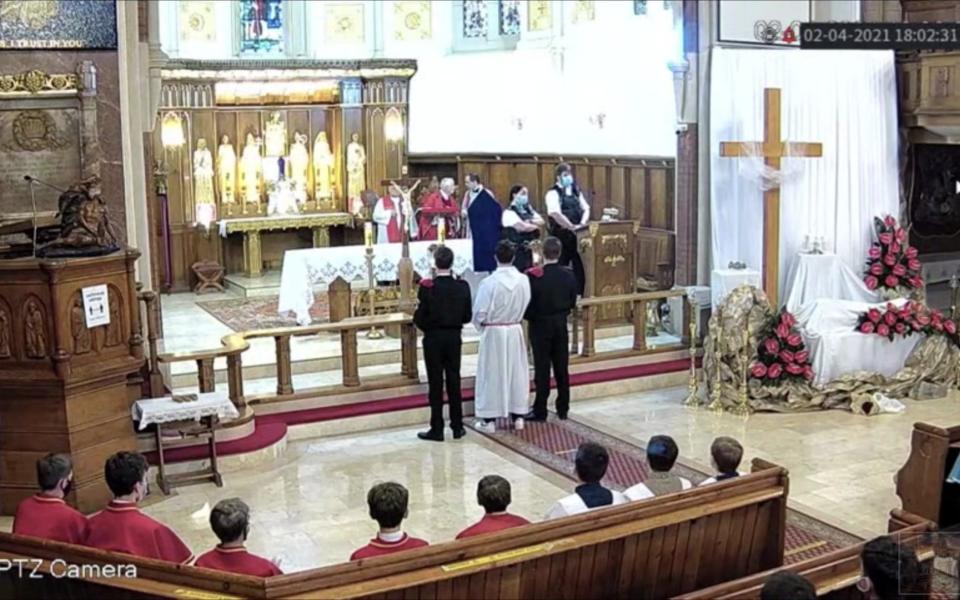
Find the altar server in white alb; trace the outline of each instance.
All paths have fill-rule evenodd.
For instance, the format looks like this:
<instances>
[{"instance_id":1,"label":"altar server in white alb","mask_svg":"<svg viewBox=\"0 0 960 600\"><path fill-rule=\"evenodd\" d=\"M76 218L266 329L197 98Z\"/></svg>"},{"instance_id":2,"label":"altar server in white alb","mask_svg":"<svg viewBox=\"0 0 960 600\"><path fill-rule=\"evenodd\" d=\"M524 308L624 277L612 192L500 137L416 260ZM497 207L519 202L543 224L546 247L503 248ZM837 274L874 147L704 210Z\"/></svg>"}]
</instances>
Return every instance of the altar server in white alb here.
<instances>
[{"instance_id":1,"label":"altar server in white alb","mask_svg":"<svg viewBox=\"0 0 960 600\"><path fill-rule=\"evenodd\" d=\"M476 425L479 430L488 433L495 431L494 419L511 416L516 429L523 429L523 416L528 411L529 369L522 320L531 296L529 279L512 265L515 251L513 243L502 239L496 246L497 269L481 282L473 308L473 324L481 334L480 338L475 389L475 413L478 419Z\"/></svg>"},{"instance_id":2,"label":"altar server in white alb","mask_svg":"<svg viewBox=\"0 0 960 600\"><path fill-rule=\"evenodd\" d=\"M622 493L603 486L601 482L607 471L610 460L609 454L606 448L594 442L582 442L578 448L575 460L575 469L577 476L581 483L575 489L575 493L562 498L552 506L544 519L548 520L581 513L592 510L625 503L630 500Z\"/></svg>"}]
</instances>

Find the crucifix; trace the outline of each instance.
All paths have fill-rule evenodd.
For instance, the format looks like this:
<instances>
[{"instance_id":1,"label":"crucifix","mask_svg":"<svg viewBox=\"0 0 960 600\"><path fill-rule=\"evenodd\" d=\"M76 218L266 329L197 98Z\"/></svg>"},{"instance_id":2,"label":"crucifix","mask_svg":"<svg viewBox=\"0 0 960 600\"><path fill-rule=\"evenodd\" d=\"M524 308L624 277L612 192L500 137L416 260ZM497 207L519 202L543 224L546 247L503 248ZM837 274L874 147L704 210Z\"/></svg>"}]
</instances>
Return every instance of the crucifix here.
<instances>
[{"instance_id":1,"label":"crucifix","mask_svg":"<svg viewBox=\"0 0 960 600\"><path fill-rule=\"evenodd\" d=\"M804 157L822 157L822 143L786 142L781 141L781 90L777 88L764 88L764 140L759 142L720 142L720 157L762 156L766 167L779 171L781 164L781 158ZM763 287L774 309L778 308L780 205L780 191L778 185L763 193L764 220L763 227Z\"/></svg>"},{"instance_id":2,"label":"crucifix","mask_svg":"<svg viewBox=\"0 0 960 600\"><path fill-rule=\"evenodd\" d=\"M398 181L390 180L383 180L382 185L396 186L401 194L401 205L398 209L401 217L400 225L401 231L402 254L398 266L398 277L400 284L400 307L402 311L410 311L414 303L412 298L413 280L413 264L409 254L409 230L408 219L413 218L413 214L408 214L404 207L408 206L412 208L412 194L421 183L421 179L402 179Z\"/></svg>"}]
</instances>

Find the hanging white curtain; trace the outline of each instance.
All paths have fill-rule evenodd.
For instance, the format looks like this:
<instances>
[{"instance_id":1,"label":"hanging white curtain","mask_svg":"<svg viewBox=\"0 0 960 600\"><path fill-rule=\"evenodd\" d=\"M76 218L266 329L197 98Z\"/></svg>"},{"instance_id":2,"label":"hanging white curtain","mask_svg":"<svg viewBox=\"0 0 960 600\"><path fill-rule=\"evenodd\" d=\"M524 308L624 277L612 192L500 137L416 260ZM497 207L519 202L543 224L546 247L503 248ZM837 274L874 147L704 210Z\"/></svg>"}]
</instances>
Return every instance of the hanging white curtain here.
<instances>
[{"instance_id":1,"label":"hanging white curtain","mask_svg":"<svg viewBox=\"0 0 960 600\"><path fill-rule=\"evenodd\" d=\"M763 223L762 188L772 174L764 172L759 158L720 158L720 141L759 141L763 139L763 90L767 87L781 88L781 136L783 141L823 143L822 158L783 158L781 171L774 179L781 178L780 247L780 299L790 265L804 245L805 236L824 236L827 248L860 274L871 239L873 216L898 213L897 100L893 52L881 51L802 51L717 48L712 55L710 117L712 269L723 269L736 259L759 271L762 264Z\"/></svg>"}]
</instances>

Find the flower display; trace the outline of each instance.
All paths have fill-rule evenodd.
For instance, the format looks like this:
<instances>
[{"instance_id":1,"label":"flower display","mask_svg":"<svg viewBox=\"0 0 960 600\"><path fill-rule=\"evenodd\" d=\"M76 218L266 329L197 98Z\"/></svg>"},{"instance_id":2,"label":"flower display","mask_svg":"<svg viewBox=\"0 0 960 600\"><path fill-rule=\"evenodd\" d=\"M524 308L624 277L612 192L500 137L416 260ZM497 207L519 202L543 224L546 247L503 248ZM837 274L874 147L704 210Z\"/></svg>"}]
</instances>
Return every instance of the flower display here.
<instances>
[{"instance_id":1,"label":"flower display","mask_svg":"<svg viewBox=\"0 0 960 600\"><path fill-rule=\"evenodd\" d=\"M779 385L783 382L792 379L808 381L814 377L813 369L809 363L810 356L805 347L802 336L795 330L796 317L784 309L769 325L765 334L760 336L760 343L758 349L758 359L750 367L750 376L768 385Z\"/></svg>"},{"instance_id":2,"label":"flower display","mask_svg":"<svg viewBox=\"0 0 960 600\"><path fill-rule=\"evenodd\" d=\"M862 333L879 335L892 341L897 337L906 337L918 332L927 335L945 335L960 347L960 338L957 323L949 317L945 317L941 311L930 308L920 302L910 301L899 307L889 302L884 309L873 308L861 314L857 322L856 330Z\"/></svg>"},{"instance_id":3,"label":"flower display","mask_svg":"<svg viewBox=\"0 0 960 600\"><path fill-rule=\"evenodd\" d=\"M887 215L884 219L874 218L874 225L877 240L868 251L868 258L866 262L866 270L863 281L868 289L885 293L888 297L906 295L909 291L924 286L921 274L922 265L917 258L919 250L906 244L907 233L892 215Z\"/></svg>"}]
</instances>

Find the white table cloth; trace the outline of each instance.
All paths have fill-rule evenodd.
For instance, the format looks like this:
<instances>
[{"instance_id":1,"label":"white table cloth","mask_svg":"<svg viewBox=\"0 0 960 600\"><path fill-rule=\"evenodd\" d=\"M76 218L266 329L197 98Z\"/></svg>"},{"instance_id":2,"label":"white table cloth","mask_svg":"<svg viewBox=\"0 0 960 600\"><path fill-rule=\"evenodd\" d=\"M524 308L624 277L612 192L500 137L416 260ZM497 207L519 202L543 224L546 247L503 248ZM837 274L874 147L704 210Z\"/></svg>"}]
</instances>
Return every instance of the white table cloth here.
<instances>
[{"instance_id":1,"label":"white table cloth","mask_svg":"<svg viewBox=\"0 0 960 600\"><path fill-rule=\"evenodd\" d=\"M164 423L183 420L198 419L215 415L220 419L229 418L237 418L239 414L226 391L216 391L207 393L199 393L196 401L184 402L175 402L172 397L166 397L138 400L130 407L133 420L139 421L139 429L142 430L152 423Z\"/></svg>"},{"instance_id":2,"label":"white table cloth","mask_svg":"<svg viewBox=\"0 0 960 600\"><path fill-rule=\"evenodd\" d=\"M285 251L284 255L278 304L278 312L282 315L293 312L299 324L308 325L311 319L309 310L314 301L313 286L320 283L328 284L339 276L348 281L367 281L367 273L365 247L361 245ZM379 281L397 280L398 264L402 256L402 243L374 245L374 278ZM409 244L411 258L415 271L422 277L429 277L433 264L429 249L437 241L417 241ZM453 270L457 275L472 269L472 241L464 239L446 240L445 245L455 252Z\"/></svg>"},{"instance_id":3,"label":"white table cloth","mask_svg":"<svg viewBox=\"0 0 960 600\"><path fill-rule=\"evenodd\" d=\"M800 254L796 255L786 279L786 290L784 296L784 304L789 312L795 313L808 303L820 299L848 300L872 303L878 302L882 299L866 287L861 278L847 264L832 253L816 254Z\"/></svg>"},{"instance_id":4,"label":"white table cloth","mask_svg":"<svg viewBox=\"0 0 960 600\"><path fill-rule=\"evenodd\" d=\"M716 269L711 272L711 291L712 303L714 307L719 306L728 294L742 285L747 284L758 288L762 288L760 271L749 269Z\"/></svg>"},{"instance_id":5,"label":"white table cloth","mask_svg":"<svg viewBox=\"0 0 960 600\"><path fill-rule=\"evenodd\" d=\"M906 360L923 337L919 333L903 338L897 337L892 341L875 334L864 334L855 330L859 316L874 306L885 311L886 303L872 303L832 299L819 299L805 304L795 314L807 347L811 354L811 362L815 374L814 383L821 386L843 375L859 371L875 372L887 376L893 375L902 369ZM905 298L893 302L897 307L905 303Z\"/></svg>"}]
</instances>

